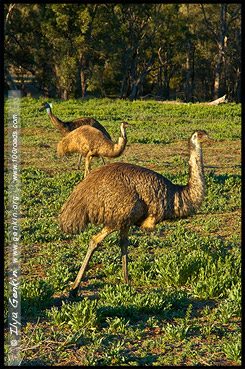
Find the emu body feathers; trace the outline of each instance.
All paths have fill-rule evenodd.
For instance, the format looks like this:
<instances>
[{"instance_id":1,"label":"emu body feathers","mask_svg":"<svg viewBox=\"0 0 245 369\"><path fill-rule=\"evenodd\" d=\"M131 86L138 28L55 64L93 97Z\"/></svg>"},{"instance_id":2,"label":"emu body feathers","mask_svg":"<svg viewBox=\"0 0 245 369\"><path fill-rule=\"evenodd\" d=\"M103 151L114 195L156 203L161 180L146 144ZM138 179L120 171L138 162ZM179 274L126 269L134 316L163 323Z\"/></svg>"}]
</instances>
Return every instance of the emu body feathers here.
<instances>
[{"instance_id":1,"label":"emu body feathers","mask_svg":"<svg viewBox=\"0 0 245 369\"><path fill-rule=\"evenodd\" d=\"M90 163L93 157L116 157L120 156L123 152L125 148L127 141L126 133L125 129L128 125L127 122L122 122L121 127L121 137L118 138L118 143L115 143L108 138L101 132L93 127L87 126L82 126L71 132L62 139L59 143L57 147L57 151L59 158L70 153L80 153L81 156L85 157L85 169L84 178L89 173L90 167Z\"/></svg>"},{"instance_id":2,"label":"emu body feathers","mask_svg":"<svg viewBox=\"0 0 245 369\"><path fill-rule=\"evenodd\" d=\"M128 284L127 259L128 233L130 226L135 225L149 231L153 230L156 224L167 219L174 219L189 216L200 206L203 200L205 183L202 156L202 143L213 139L204 131L197 129L192 135L189 141L190 154L189 165L189 179L186 185L176 185L161 175L151 170L136 165L125 163L112 163L94 170L81 182L75 188L62 208L59 217L60 228L65 232L73 233L80 232L90 223L103 225L102 230L91 239L86 256L71 290L71 295L76 294L79 285L91 256L100 242L112 232L119 230L119 242L122 252L123 280Z\"/></svg>"}]
</instances>

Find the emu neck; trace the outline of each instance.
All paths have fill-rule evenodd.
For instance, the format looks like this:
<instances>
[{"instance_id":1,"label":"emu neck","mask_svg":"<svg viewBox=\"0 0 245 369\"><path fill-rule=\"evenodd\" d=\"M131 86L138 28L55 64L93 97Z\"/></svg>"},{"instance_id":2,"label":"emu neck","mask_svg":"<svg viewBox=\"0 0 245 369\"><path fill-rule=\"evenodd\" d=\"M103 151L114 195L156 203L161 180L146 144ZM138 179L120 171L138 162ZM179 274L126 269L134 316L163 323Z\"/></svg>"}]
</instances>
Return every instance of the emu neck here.
<instances>
[{"instance_id":1,"label":"emu neck","mask_svg":"<svg viewBox=\"0 0 245 369\"><path fill-rule=\"evenodd\" d=\"M114 155L112 156L116 157L121 155L125 148L127 141L126 134L125 137L119 137L118 143L114 145L113 153Z\"/></svg>"},{"instance_id":2,"label":"emu neck","mask_svg":"<svg viewBox=\"0 0 245 369\"><path fill-rule=\"evenodd\" d=\"M126 139L126 131L123 125L123 123L120 127L121 133L121 137L125 139Z\"/></svg>"},{"instance_id":3,"label":"emu neck","mask_svg":"<svg viewBox=\"0 0 245 369\"><path fill-rule=\"evenodd\" d=\"M191 147L190 151L189 168L189 179L188 184L185 189L188 189L189 196L191 201L195 207L198 207L201 203L203 199L204 195L205 181L203 166L202 151L201 146L200 148L196 147Z\"/></svg>"},{"instance_id":4,"label":"emu neck","mask_svg":"<svg viewBox=\"0 0 245 369\"><path fill-rule=\"evenodd\" d=\"M110 153L108 150L106 153L107 156L110 157L117 157L121 155L125 148L127 141L126 133L124 128L122 126L121 129L121 137L119 137L118 142L119 143L113 143L110 149Z\"/></svg>"},{"instance_id":5,"label":"emu neck","mask_svg":"<svg viewBox=\"0 0 245 369\"><path fill-rule=\"evenodd\" d=\"M64 122L60 121L57 117L55 117L51 110L51 108L47 108L47 112L49 117L51 121L54 125L62 134L62 135L66 135L69 131L65 125Z\"/></svg>"},{"instance_id":6,"label":"emu neck","mask_svg":"<svg viewBox=\"0 0 245 369\"><path fill-rule=\"evenodd\" d=\"M189 168L189 180L187 186L179 186L177 185L175 194L174 195L174 205L173 218L179 218L185 217L195 212L195 211L201 204L203 200L204 196L205 181L203 167L202 154L202 150L198 148L192 146L190 151Z\"/></svg>"}]
</instances>

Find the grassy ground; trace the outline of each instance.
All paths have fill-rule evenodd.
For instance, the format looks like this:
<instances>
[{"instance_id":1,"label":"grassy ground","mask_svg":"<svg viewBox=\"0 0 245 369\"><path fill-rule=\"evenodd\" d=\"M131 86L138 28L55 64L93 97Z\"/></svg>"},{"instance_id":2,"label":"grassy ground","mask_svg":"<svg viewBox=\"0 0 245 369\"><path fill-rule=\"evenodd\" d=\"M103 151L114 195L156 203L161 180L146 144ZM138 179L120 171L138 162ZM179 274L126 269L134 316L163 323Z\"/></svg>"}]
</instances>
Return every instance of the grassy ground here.
<instances>
[{"instance_id":1,"label":"grassy ground","mask_svg":"<svg viewBox=\"0 0 245 369\"><path fill-rule=\"evenodd\" d=\"M204 203L195 215L187 219L159 224L154 232L148 234L135 227L130 230L129 263L130 286L123 285L117 233L108 237L93 255L77 298L71 299L68 294L87 249L89 240L98 228L91 226L78 236L65 236L60 230L57 223L57 214L75 186L83 178L83 165L80 171L76 170L78 154L57 160L56 149L61 137L49 120L46 112L38 112L42 100L23 98L21 105L22 126L21 135L21 171L22 175L21 240L22 365L72 365L123 365L137 366L162 365L193 366L197 365L218 366L241 366L241 262L240 258L241 226L241 105L230 104L215 106L161 104L152 101L132 102L105 99L84 101L77 100L53 101L53 112L63 121L85 116L94 116L108 131L114 140L118 139L120 122L126 119L132 126L128 131L128 144L123 155L115 160L134 163L157 171L176 183L185 184L188 179L188 148L187 141L194 129L205 129L216 141L210 146L204 146L203 151L207 187ZM5 164L5 182L7 186L8 158L6 147ZM93 159L92 168L101 165L101 160ZM6 143L8 135L6 109L5 130ZM9 359L7 344L5 350L5 360ZM5 298L5 313L8 307L7 294ZM6 187L6 217L7 213L7 191ZM6 273L8 255L6 247Z\"/></svg>"}]
</instances>

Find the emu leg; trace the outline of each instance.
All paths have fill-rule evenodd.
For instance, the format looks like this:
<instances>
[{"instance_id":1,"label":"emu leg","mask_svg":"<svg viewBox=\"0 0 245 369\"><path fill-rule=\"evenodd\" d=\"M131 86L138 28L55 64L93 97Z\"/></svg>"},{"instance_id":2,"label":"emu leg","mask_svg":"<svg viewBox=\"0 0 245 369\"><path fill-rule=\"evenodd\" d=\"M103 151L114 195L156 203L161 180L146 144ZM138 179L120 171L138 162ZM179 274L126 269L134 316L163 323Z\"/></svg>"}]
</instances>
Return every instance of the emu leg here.
<instances>
[{"instance_id":1,"label":"emu leg","mask_svg":"<svg viewBox=\"0 0 245 369\"><path fill-rule=\"evenodd\" d=\"M88 154L86 157L85 162L85 166L84 179L89 172L90 170L90 163L92 159L92 156Z\"/></svg>"},{"instance_id":2,"label":"emu leg","mask_svg":"<svg viewBox=\"0 0 245 369\"><path fill-rule=\"evenodd\" d=\"M123 283L129 284L128 275L128 259L127 255L128 241L128 237L129 227L126 227L120 231L120 244L122 256L122 260L123 278Z\"/></svg>"},{"instance_id":3,"label":"emu leg","mask_svg":"<svg viewBox=\"0 0 245 369\"><path fill-rule=\"evenodd\" d=\"M104 227L100 232L91 239L88 250L82 265L77 275L75 282L74 282L70 292L70 297L74 296L73 297L77 295L78 288L83 276L89 261L93 253L97 247L99 243L101 243L105 237L109 235L113 230L110 229L106 227Z\"/></svg>"},{"instance_id":4,"label":"emu leg","mask_svg":"<svg viewBox=\"0 0 245 369\"><path fill-rule=\"evenodd\" d=\"M82 157L82 153L81 155L80 153L78 161L78 165L77 169L80 169L80 165Z\"/></svg>"},{"instance_id":5,"label":"emu leg","mask_svg":"<svg viewBox=\"0 0 245 369\"><path fill-rule=\"evenodd\" d=\"M106 165L106 163L103 157L101 155L101 158L103 165Z\"/></svg>"}]
</instances>

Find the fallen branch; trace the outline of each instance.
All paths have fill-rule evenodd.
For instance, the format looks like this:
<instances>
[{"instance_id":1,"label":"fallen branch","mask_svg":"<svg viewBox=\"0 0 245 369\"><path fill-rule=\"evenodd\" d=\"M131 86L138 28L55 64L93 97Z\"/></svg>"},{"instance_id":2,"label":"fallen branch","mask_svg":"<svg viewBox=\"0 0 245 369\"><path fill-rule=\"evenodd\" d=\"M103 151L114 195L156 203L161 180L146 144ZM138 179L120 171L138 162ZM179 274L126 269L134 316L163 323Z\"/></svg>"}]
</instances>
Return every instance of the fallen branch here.
<instances>
[{"instance_id":1,"label":"fallen branch","mask_svg":"<svg viewBox=\"0 0 245 369\"><path fill-rule=\"evenodd\" d=\"M223 103L227 103L228 101L227 97L226 99L226 93L225 95L219 98L208 103L206 104L209 105L218 105Z\"/></svg>"},{"instance_id":2,"label":"fallen branch","mask_svg":"<svg viewBox=\"0 0 245 369\"><path fill-rule=\"evenodd\" d=\"M217 99L210 102L201 102L196 104L205 105L218 105L223 103L227 103L228 101L227 97L226 99L226 94L220 98ZM162 104L188 104L188 103L177 101L176 100L172 101L164 100L166 101L156 101ZM141 98L144 98L150 96L150 94L147 95ZM154 96L153 94L152 96Z\"/></svg>"}]
</instances>

